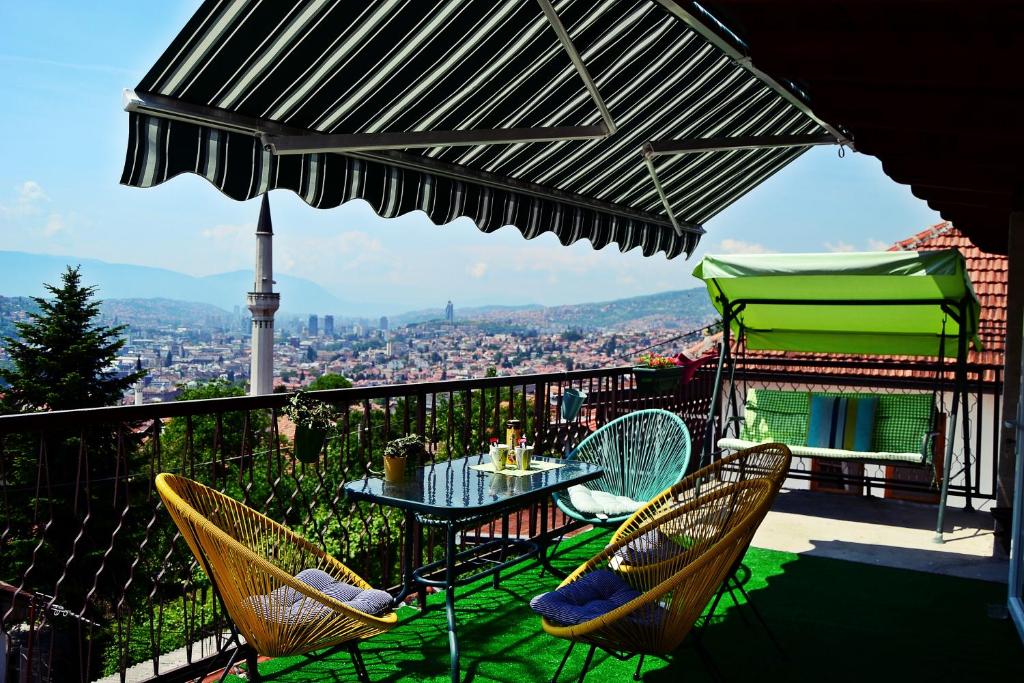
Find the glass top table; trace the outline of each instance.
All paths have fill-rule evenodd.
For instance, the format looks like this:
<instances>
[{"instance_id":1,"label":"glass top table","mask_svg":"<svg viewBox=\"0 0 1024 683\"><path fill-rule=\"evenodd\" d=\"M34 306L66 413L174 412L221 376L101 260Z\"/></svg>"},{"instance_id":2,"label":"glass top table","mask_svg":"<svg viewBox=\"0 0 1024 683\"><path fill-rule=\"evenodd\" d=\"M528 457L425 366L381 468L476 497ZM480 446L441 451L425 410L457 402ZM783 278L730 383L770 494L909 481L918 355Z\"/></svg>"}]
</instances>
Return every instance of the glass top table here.
<instances>
[{"instance_id":1,"label":"glass top table","mask_svg":"<svg viewBox=\"0 0 1024 683\"><path fill-rule=\"evenodd\" d=\"M467 522L502 515L524 507L557 491L602 477L604 473L599 466L562 458L534 457L533 462L563 464L556 469L541 469L530 475L515 475L476 470L471 467L490 463L487 455L476 455L426 465L408 470L403 483L391 483L375 476L347 482L344 487L349 500L370 502L403 510L405 514L402 590L395 598L396 605L418 587L434 587L444 590L449 634L451 680L455 683L460 680L459 653L455 609L455 587L491 575L497 588L501 570L535 556L547 570L557 573L548 561L547 552L551 541L547 532L548 514L540 514L541 533L533 539L508 538L508 523L503 524L502 538L483 542L462 551L457 550L456 537ZM419 514L419 524L443 526L446 532L444 559L413 568L413 539ZM482 566L486 567L463 579L460 575ZM506 551L514 548L520 552L509 558Z\"/></svg>"},{"instance_id":2,"label":"glass top table","mask_svg":"<svg viewBox=\"0 0 1024 683\"><path fill-rule=\"evenodd\" d=\"M481 454L422 466L407 471L405 481L397 484L387 482L380 478L372 477L345 483L345 490L351 500L369 501L430 516L439 520L455 520L481 516L502 511L563 489L601 477L604 471L598 466L573 460L566 461L560 458L534 457L531 461L564 464L561 468L538 471L531 475L518 476L475 470L470 467L489 463L488 457Z\"/></svg>"}]
</instances>

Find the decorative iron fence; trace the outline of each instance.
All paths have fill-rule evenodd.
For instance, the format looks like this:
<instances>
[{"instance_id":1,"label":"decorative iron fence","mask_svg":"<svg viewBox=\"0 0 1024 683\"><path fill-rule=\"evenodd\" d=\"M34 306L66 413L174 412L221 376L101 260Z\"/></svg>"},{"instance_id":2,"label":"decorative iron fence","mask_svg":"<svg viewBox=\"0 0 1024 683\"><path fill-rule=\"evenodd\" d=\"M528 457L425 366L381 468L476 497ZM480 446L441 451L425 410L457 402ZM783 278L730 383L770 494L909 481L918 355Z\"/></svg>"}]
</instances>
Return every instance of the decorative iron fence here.
<instances>
[{"instance_id":1,"label":"decorative iron fence","mask_svg":"<svg viewBox=\"0 0 1024 683\"><path fill-rule=\"evenodd\" d=\"M288 395L231 398L6 416L0 417L0 639L11 680L43 681L142 680L189 680L227 660L226 621L208 583L164 511L152 483L160 471L177 472L225 492L321 544L376 586L398 585L403 515L375 506L347 502L342 485L380 467L382 447L389 440L412 432L425 436L431 461L482 452L490 436L502 437L507 419L520 419L540 451L560 452L609 420L637 409L660 407L681 414L690 428L697 454L710 401L712 374L706 370L666 395L640 395L627 368L321 391L316 396L336 407L341 417L318 463L304 464L292 459L288 422L280 417ZM544 514L552 536L570 530L570 521L545 501L463 532L461 542L468 545L507 529L513 535L536 537ZM414 529L414 566L430 562L440 550L431 529ZM561 394L570 387L587 391L588 400L572 423L560 420Z\"/></svg>"}]
</instances>

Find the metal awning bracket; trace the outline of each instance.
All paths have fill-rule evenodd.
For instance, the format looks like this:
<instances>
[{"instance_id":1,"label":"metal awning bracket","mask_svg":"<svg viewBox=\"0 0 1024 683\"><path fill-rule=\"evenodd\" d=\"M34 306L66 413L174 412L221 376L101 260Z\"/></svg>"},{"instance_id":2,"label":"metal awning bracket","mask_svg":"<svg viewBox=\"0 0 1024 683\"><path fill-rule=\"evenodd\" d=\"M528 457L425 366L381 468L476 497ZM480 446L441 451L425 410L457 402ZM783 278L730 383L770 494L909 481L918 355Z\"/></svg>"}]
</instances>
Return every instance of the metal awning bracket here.
<instances>
[{"instance_id":1,"label":"metal awning bracket","mask_svg":"<svg viewBox=\"0 0 1024 683\"><path fill-rule=\"evenodd\" d=\"M652 156L677 155L695 153L759 149L771 149L843 144L829 133L820 135L788 135L731 137L685 140L651 140L644 146L645 154Z\"/></svg>"},{"instance_id":2,"label":"metal awning bracket","mask_svg":"<svg viewBox=\"0 0 1024 683\"><path fill-rule=\"evenodd\" d=\"M537 0L545 16L555 32L559 40L591 96L601 115L608 134L614 134L617 129L616 125L595 83L551 3L550 0Z\"/></svg>"},{"instance_id":3,"label":"metal awning bracket","mask_svg":"<svg viewBox=\"0 0 1024 683\"><path fill-rule=\"evenodd\" d=\"M677 234L682 235L687 232L703 235L706 232L703 227L699 225L681 224L676 218L674 212L662 186L653 162L653 155L649 153L648 147L646 144L642 151L644 161L668 217L673 227Z\"/></svg>"}]
</instances>

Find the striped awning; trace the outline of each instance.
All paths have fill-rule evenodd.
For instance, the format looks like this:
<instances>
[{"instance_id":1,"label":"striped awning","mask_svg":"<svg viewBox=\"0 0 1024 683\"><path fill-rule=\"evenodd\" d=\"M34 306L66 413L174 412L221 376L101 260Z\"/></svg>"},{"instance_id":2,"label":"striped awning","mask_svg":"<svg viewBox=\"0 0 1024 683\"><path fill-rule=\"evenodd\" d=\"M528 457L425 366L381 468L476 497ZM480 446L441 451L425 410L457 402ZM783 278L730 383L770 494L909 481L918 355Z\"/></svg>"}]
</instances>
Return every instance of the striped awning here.
<instances>
[{"instance_id":1,"label":"striped awning","mask_svg":"<svg viewBox=\"0 0 1024 683\"><path fill-rule=\"evenodd\" d=\"M645 255L691 253L703 233L702 224L806 150L801 143L702 150L699 141L728 138L801 141L827 138L826 130L791 96L763 80L710 42L672 11L672 0L543 0L379 0L354 4L340 0L206 0L140 83L126 94L130 131L122 184L153 187L183 172L200 174L233 199L246 200L272 189L289 188L314 207L329 208L359 197L385 218L421 209L438 225L466 215L485 233L512 224L528 239L550 230L566 245L586 237L597 249L615 241L623 252L640 246Z\"/></svg>"}]
</instances>

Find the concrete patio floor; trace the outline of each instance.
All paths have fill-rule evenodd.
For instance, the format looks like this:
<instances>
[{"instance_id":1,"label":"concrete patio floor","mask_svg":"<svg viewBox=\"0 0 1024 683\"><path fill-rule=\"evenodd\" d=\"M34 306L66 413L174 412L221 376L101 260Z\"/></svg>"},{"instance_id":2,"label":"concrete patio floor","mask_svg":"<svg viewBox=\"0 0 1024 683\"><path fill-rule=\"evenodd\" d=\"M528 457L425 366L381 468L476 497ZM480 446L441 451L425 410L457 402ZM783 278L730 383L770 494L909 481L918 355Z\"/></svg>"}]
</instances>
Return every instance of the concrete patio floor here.
<instances>
[{"instance_id":1,"label":"concrete patio floor","mask_svg":"<svg viewBox=\"0 0 1024 683\"><path fill-rule=\"evenodd\" d=\"M951 508L946 511L944 543L935 543L936 506L870 497L838 495L800 490L782 490L754 538L753 545L760 548L947 575L1006 583L1008 576L1008 559L994 555L993 519L986 509L972 512Z\"/></svg>"}]
</instances>

